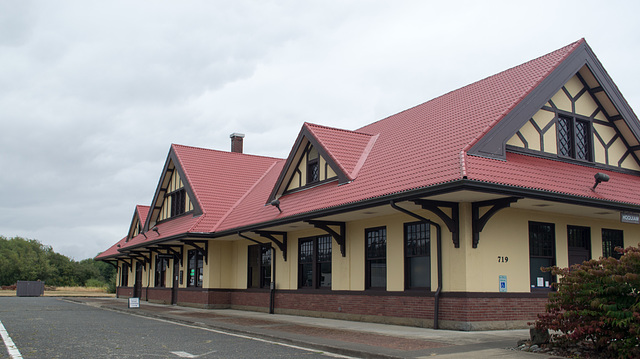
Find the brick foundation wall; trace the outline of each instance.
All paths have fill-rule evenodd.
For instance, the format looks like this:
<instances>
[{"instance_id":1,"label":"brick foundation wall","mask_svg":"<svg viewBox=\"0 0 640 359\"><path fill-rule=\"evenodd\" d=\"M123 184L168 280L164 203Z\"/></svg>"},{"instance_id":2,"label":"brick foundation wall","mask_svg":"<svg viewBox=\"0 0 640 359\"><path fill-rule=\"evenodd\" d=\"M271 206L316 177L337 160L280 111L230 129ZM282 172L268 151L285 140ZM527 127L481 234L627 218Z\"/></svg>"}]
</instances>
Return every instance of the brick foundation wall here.
<instances>
[{"instance_id":1,"label":"brick foundation wall","mask_svg":"<svg viewBox=\"0 0 640 359\"><path fill-rule=\"evenodd\" d=\"M433 327L435 300L432 293L424 294L405 292L396 294L391 292L351 292L331 291L323 292L278 290L275 296L275 313L386 323L424 327ZM439 327L444 329L475 330L526 328L528 322L534 321L539 313L544 313L547 300L547 294L511 293L443 293L440 298ZM269 291L243 290L223 290L195 288L183 288L178 291L178 305L206 308L231 308L260 311L269 311L270 295ZM171 300L171 288L149 288L147 292L150 301L169 304ZM120 287L116 290L120 297L130 297L133 291L131 287Z\"/></svg>"},{"instance_id":2,"label":"brick foundation wall","mask_svg":"<svg viewBox=\"0 0 640 359\"><path fill-rule=\"evenodd\" d=\"M147 298L150 302L166 304L171 304L171 300L172 290L171 288L149 288L147 292Z\"/></svg>"}]
</instances>

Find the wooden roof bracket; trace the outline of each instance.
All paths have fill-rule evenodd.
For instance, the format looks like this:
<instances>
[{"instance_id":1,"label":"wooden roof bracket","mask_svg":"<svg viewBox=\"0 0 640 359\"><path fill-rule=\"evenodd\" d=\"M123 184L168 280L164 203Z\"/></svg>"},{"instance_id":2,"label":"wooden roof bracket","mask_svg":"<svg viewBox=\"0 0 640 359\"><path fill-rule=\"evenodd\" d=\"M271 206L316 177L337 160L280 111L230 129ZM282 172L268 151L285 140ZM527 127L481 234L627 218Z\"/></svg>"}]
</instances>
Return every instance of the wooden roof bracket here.
<instances>
[{"instance_id":1,"label":"wooden roof bracket","mask_svg":"<svg viewBox=\"0 0 640 359\"><path fill-rule=\"evenodd\" d=\"M439 201L422 199L412 200L416 204L421 205L423 209L430 211L439 217L445 224L451 233L452 235L452 240L455 248L460 248L459 239L459 204L456 202ZM439 207L446 207L451 209L451 217L442 211Z\"/></svg>"},{"instance_id":2,"label":"wooden roof bracket","mask_svg":"<svg viewBox=\"0 0 640 359\"><path fill-rule=\"evenodd\" d=\"M124 263L129 265L129 267L133 267L133 259L131 258L121 258L117 260L121 261L124 262ZM129 259L129 262L125 261L128 259Z\"/></svg>"},{"instance_id":3,"label":"wooden roof bracket","mask_svg":"<svg viewBox=\"0 0 640 359\"><path fill-rule=\"evenodd\" d=\"M175 258L177 258L180 264L181 265L182 265L183 259L183 246L181 245L163 245L161 244L156 246L159 248L167 251L167 254L173 254ZM176 251L173 247L180 247L180 252Z\"/></svg>"},{"instance_id":4,"label":"wooden roof bracket","mask_svg":"<svg viewBox=\"0 0 640 359\"><path fill-rule=\"evenodd\" d=\"M151 252L149 252L149 257L147 257L140 251L134 252L136 251L132 251L127 254L131 257L132 257L132 261L131 265L133 268L133 258L137 261L141 261L143 265L143 268L147 269L146 268L147 264L150 264ZM142 258L142 260L139 259Z\"/></svg>"},{"instance_id":5,"label":"wooden roof bracket","mask_svg":"<svg viewBox=\"0 0 640 359\"><path fill-rule=\"evenodd\" d=\"M312 225L316 228L321 229L330 234L339 246L342 257L346 257L346 239L345 241L346 226L345 222L331 221L308 220L304 221ZM335 226L339 227L339 232L337 232L329 226Z\"/></svg>"},{"instance_id":6,"label":"wooden roof bracket","mask_svg":"<svg viewBox=\"0 0 640 359\"><path fill-rule=\"evenodd\" d=\"M182 242L189 245L193 247L203 256L205 262L208 266L208 241L195 241L183 240L180 242ZM199 247L198 243L204 244L204 247Z\"/></svg>"},{"instance_id":7,"label":"wooden roof bracket","mask_svg":"<svg viewBox=\"0 0 640 359\"><path fill-rule=\"evenodd\" d=\"M510 204L516 202L524 197L509 197L505 198L476 202L472 202L472 227L473 235L472 244L473 248L477 248L479 240L479 234L484 228L489 219L499 211L510 206ZM486 207L491 205L491 208L481 216L479 214L481 207Z\"/></svg>"},{"instance_id":8,"label":"wooden roof bracket","mask_svg":"<svg viewBox=\"0 0 640 359\"><path fill-rule=\"evenodd\" d=\"M236 233L241 237L248 240L258 244L266 244L264 243L251 238L244 235L240 232Z\"/></svg>"},{"instance_id":9,"label":"wooden roof bracket","mask_svg":"<svg viewBox=\"0 0 640 359\"><path fill-rule=\"evenodd\" d=\"M287 232L269 231L263 231L257 230L253 232L259 235L272 241L282 252L284 261L288 260L287 259ZM275 235L283 237L281 242L273 236Z\"/></svg>"}]
</instances>

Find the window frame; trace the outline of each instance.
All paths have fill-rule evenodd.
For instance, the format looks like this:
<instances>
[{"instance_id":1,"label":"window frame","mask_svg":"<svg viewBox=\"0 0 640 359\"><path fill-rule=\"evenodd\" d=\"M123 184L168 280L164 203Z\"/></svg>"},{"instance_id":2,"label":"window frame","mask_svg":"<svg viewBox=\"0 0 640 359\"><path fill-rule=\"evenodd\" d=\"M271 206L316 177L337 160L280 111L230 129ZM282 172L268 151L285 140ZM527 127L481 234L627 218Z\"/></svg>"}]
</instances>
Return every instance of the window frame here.
<instances>
[{"instance_id":1,"label":"window frame","mask_svg":"<svg viewBox=\"0 0 640 359\"><path fill-rule=\"evenodd\" d=\"M168 265L169 267L169 262L168 258L156 254L155 263L155 270L154 283L154 287L159 288L166 288L166 272Z\"/></svg>"},{"instance_id":2,"label":"window frame","mask_svg":"<svg viewBox=\"0 0 640 359\"><path fill-rule=\"evenodd\" d=\"M202 288L204 280L204 259L202 255L199 250L195 249L187 250L187 282L186 280L187 287L196 288ZM194 258L195 264L195 268L192 268L192 258ZM192 285L191 279L195 277L194 283ZM192 269L194 270L194 275L191 274Z\"/></svg>"},{"instance_id":3,"label":"window frame","mask_svg":"<svg viewBox=\"0 0 640 359\"><path fill-rule=\"evenodd\" d=\"M620 229L601 228L602 240L602 257L612 257L618 259L623 255L615 251L615 248L618 247L624 248L624 231ZM609 236L615 234L619 234L619 238L612 238ZM618 245L612 241L620 239L620 245ZM610 234L605 236L605 232Z\"/></svg>"},{"instance_id":4,"label":"window frame","mask_svg":"<svg viewBox=\"0 0 640 359\"><path fill-rule=\"evenodd\" d=\"M264 243L260 244L248 245L247 250L248 259L247 266L247 288L260 289L270 288L272 275L271 270L272 265L271 261L273 260L272 255L272 248L270 243ZM259 268L258 279L258 285L257 287L253 285L253 264L257 268ZM257 254L256 258L252 258L252 250L257 250ZM266 256L268 260L265 265Z\"/></svg>"},{"instance_id":5,"label":"window frame","mask_svg":"<svg viewBox=\"0 0 640 359\"><path fill-rule=\"evenodd\" d=\"M431 235L430 230L431 226L429 222L418 221L412 222L404 223L403 246L404 253L405 289L422 289L431 290ZM428 281L429 286L411 286L411 258L429 257L428 266L429 266L428 270L429 274ZM425 249L426 247L426 254L410 254L410 249L408 234L410 233L409 228L416 226L425 226L426 238L416 238L415 241L425 240L426 242ZM414 233L419 233L422 231L414 231Z\"/></svg>"},{"instance_id":6,"label":"window frame","mask_svg":"<svg viewBox=\"0 0 640 359\"><path fill-rule=\"evenodd\" d=\"M557 113L556 118L556 133L557 155L562 158L568 158L574 160L593 163L594 161L593 134L592 121L589 119L575 114L561 113ZM583 124L586 130L585 139L586 143L585 144L586 158L582 158L578 157L578 133L577 129L578 123ZM568 143L568 154L560 153L565 146L561 146L561 142L566 136L560 136L560 124L561 120L567 121L567 128L568 132L566 140Z\"/></svg>"},{"instance_id":7,"label":"window frame","mask_svg":"<svg viewBox=\"0 0 640 359\"><path fill-rule=\"evenodd\" d=\"M365 280L365 288L375 290L385 290L388 284L387 271L388 267L387 258L387 230L386 226L379 226L381 227L366 228L365 231ZM372 279L372 264L380 261L384 260L385 275L384 276L384 286L373 286L371 281ZM383 237L384 241L384 256L379 255L374 257L370 256L370 252L374 252L369 248L370 244L370 233L372 234L379 231L378 237ZM378 252L383 252L379 249L377 249Z\"/></svg>"},{"instance_id":8,"label":"window frame","mask_svg":"<svg viewBox=\"0 0 640 359\"><path fill-rule=\"evenodd\" d=\"M171 203L169 217L167 218L172 218L186 213L186 191L184 187L179 188L174 191L167 193L166 198L171 198Z\"/></svg>"},{"instance_id":9,"label":"window frame","mask_svg":"<svg viewBox=\"0 0 640 359\"><path fill-rule=\"evenodd\" d=\"M323 264L329 264L329 274L332 275L333 238L329 235L312 236L298 239L298 289L312 289L331 290L333 280L330 280L329 285L322 285L322 274L327 272L322 271ZM305 265L310 265L311 269L311 284L306 286L303 274L307 272L303 269ZM310 254L303 257L302 249L308 242L310 245ZM321 251L321 245L326 245L328 242L328 251ZM310 257L310 261L305 257Z\"/></svg>"},{"instance_id":10,"label":"window frame","mask_svg":"<svg viewBox=\"0 0 640 359\"><path fill-rule=\"evenodd\" d=\"M128 287L129 277L129 264L125 262L123 262L121 267L120 280L120 286L123 287Z\"/></svg>"},{"instance_id":11,"label":"window frame","mask_svg":"<svg viewBox=\"0 0 640 359\"><path fill-rule=\"evenodd\" d=\"M535 258L549 259L549 266L556 265L557 258L556 243L556 232L555 223L540 222L534 221L529 221L528 224L529 250L529 263L530 285L531 291L549 291L553 289L551 284L555 282L555 276L549 274L549 287L544 286L540 287L532 283L532 259ZM549 226L551 231L548 231L552 238L550 239L551 243L547 245L551 251L551 255L533 255L532 234L532 226L541 226L539 225ZM541 232L535 232L541 235L546 234Z\"/></svg>"}]
</instances>

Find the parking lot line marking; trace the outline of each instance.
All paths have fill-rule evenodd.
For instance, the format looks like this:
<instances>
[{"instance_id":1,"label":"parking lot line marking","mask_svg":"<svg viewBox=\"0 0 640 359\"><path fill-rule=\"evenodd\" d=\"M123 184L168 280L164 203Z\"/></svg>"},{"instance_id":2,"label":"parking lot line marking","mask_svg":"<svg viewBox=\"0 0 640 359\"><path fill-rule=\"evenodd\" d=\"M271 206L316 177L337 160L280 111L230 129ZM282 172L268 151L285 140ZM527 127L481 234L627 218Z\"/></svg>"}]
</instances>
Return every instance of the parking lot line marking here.
<instances>
[{"instance_id":1,"label":"parking lot line marking","mask_svg":"<svg viewBox=\"0 0 640 359\"><path fill-rule=\"evenodd\" d=\"M8 351L9 355L12 359L21 359L23 358L20 352L8 334L8 333L3 325L1 321L0 322L0 335Z\"/></svg>"},{"instance_id":2,"label":"parking lot line marking","mask_svg":"<svg viewBox=\"0 0 640 359\"><path fill-rule=\"evenodd\" d=\"M161 322L164 322L180 326L208 331L230 336L252 340L277 345L297 349L310 352L321 352L325 356L336 358L351 359L355 359L357 358L348 356L316 349L308 348L290 344L283 343L271 340L264 339L248 335L239 334L216 329L196 326L160 318L148 317L136 314L129 314L132 316L138 317ZM100 308L103 309L110 310L112 309Z\"/></svg>"}]
</instances>

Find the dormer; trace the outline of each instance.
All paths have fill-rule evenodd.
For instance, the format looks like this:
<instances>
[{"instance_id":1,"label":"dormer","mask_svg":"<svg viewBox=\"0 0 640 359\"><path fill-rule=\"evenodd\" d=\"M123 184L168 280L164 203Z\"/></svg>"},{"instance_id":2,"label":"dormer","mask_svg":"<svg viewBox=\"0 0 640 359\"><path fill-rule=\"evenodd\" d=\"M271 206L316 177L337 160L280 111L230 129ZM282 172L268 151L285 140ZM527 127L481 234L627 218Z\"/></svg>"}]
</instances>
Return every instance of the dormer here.
<instances>
[{"instance_id":1,"label":"dormer","mask_svg":"<svg viewBox=\"0 0 640 359\"><path fill-rule=\"evenodd\" d=\"M146 206L138 205L135 210L133 216L127 236L125 242L127 242L135 237L141 233L150 207Z\"/></svg>"},{"instance_id":2,"label":"dormer","mask_svg":"<svg viewBox=\"0 0 640 359\"><path fill-rule=\"evenodd\" d=\"M305 123L293 147L276 184L269 198L269 202L286 194L315 187L319 185L335 181L336 185L348 183L355 180L378 136L368 134Z\"/></svg>"},{"instance_id":3,"label":"dormer","mask_svg":"<svg viewBox=\"0 0 640 359\"><path fill-rule=\"evenodd\" d=\"M200 207L194 199L193 192L190 185L185 179L185 174L178 161L173 146L164 167L149 213L149 217L145 226L145 231L152 229L155 225L174 218L189 214L196 215L201 213Z\"/></svg>"}]
</instances>

